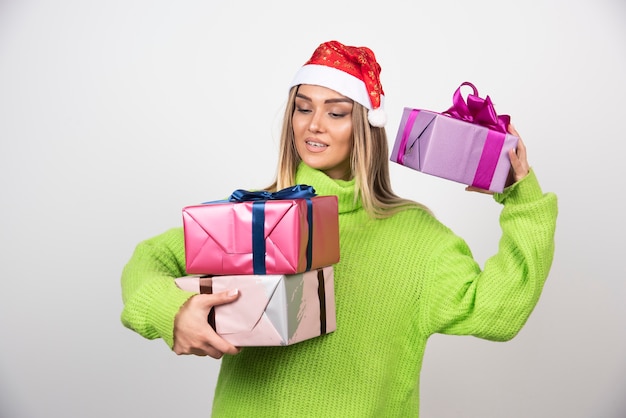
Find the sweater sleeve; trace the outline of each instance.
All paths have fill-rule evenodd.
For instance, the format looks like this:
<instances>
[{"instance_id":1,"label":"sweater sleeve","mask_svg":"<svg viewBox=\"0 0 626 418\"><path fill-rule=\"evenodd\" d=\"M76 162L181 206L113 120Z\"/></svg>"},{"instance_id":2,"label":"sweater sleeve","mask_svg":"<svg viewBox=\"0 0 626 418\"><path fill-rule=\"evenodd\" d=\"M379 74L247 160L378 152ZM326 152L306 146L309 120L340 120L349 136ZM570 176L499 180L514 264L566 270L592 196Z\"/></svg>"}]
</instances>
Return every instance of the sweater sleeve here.
<instances>
[{"instance_id":1,"label":"sweater sleeve","mask_svg":"<svg viewBox=\"0 0 626 418\"><path fill-rule=\"evenodd\" d=\"M124 306L121 316L121 320L124 325L148 339L162 338L171 348L173 344L173 337L174 319L180 308L193 294L179 289L173 279L185 275L184 260L184 248L182 228L174 228L162 234L139 243L130 259L123 269L121 278L122 296Z\"/></svg>"},{"instance_id":2,"label":"sweater sleeve","mask_svg":"<svg viewBox=\"0 0 626 418\"><path fill-rule=\"evenodd\" d=\"M497 253L487 260L482 271L473 258L465 241L454 235L443 241L437 256L433 258L433 274L425 295L425 309L427 332L460 335L473 335L480 338L498 341L510 340L521 330L537 303L550 270L554 253L554 238L557 214L557 197L552 193L543 193L532 170L525 178L494 196L495 200L504 205L499 219L502 232Z\"/></svg>"}]
</instances>

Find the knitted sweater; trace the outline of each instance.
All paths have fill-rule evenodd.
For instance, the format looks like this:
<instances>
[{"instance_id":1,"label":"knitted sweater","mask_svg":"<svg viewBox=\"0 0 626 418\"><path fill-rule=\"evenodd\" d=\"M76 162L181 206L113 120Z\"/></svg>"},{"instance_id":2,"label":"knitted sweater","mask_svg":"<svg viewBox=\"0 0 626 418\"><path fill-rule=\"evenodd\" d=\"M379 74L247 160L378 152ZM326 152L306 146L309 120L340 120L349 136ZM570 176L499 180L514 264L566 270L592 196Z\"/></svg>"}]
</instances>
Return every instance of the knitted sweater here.
<instances>
[{"instance_id":1,"label":"knitted sweater","mask_svg":"<svg viewBox=\"0 0 626 418\"><path fill-rule=\"evenodd\" d=\"M427 340L433 333L472 335L490 340L503 341L513 338L521 329L537 303L553 259L557 201L555 194L543 194L533 172L493 198L504 205L500 218L502 233L498 253L487 260L483 269L478 265L465 242L427 212L417 207L407 209L387 219L370 219L354 196L354 181L331 180L323 173L301 164L296 175L296 183L313 185L319 195L337 195L339 200L340 262L335 265L335 286L337 330L333 333L284 347L248 347L236 355L223 357L213 403L213 417L406 417L419 415L419 376ZM184 275L184 250L182 230L177 228L139 244L122 274L123 303L122 323L148 338L162 337L171 347L174 315L190 294L176 289L172 278Z\"/></svg>"}]
</instances>

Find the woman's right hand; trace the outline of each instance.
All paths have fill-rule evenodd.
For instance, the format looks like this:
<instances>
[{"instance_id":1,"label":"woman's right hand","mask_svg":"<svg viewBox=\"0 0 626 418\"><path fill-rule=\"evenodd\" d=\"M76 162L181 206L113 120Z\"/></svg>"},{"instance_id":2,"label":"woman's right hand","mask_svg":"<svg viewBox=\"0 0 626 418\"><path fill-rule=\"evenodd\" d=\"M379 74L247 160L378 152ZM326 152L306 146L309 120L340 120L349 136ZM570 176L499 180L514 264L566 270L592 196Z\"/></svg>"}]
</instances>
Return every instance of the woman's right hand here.
<instances>
[{"instance_id":1,"label":"woman's right hand","mask_svg":"<svg viewBox=\"0 0 626 418\"><path fill-rule=\"evenodd\" d=\"M180 309L175 319L174 326L174 340L173 351L180 355L188 355L209 356L219 360L225 354L239 354L240 348L234 346L219 336L208 322L208 316L211 310L215 306L233 302L240 296L237 289L213 294L200 294L192 296Z\"/></svg>"}]
</instances>

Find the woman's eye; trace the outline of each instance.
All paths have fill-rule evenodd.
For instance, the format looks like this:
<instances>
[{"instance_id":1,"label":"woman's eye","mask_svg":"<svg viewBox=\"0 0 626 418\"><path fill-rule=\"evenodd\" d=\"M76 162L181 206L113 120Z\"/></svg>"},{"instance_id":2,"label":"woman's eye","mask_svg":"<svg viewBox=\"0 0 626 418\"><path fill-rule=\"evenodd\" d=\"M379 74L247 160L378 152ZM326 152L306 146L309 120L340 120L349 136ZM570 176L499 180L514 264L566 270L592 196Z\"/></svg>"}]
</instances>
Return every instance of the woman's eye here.
<instances>
[{"instance_id":1,"label":"woman's eye","mask_svg":"<svg viewBox=\"0 0 626 418\"><path fill-rule=\"evenodd\" d=\"M332 112L328 114L333 118L341 118L346 116L346 113L336 113Z\"/></svg>"},{"instance_id":2,"label":"woman's eye","mask_svg":"<svg viewBox=\"0 0 626 418\"><path fill-rule=\"evenodd\" d=\"M312 111L309 109L300 107L296 107L296 111L300 113L309 113Z\"/></svg>"}]
</instances>

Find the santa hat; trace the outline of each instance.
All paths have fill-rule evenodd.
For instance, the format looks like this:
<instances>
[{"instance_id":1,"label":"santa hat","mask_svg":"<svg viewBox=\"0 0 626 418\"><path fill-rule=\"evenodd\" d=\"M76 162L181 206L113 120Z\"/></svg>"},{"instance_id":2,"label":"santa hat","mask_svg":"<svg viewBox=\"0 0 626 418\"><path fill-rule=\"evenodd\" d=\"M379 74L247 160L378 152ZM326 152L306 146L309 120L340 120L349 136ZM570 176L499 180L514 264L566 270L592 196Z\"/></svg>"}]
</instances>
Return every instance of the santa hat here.
<instances>
[{"instance_id":1,"label":"santa hat","mask_svg":"<svg viewBox=\"0 0 626 418\"><path fill-rule=\"evenodd\" d=\"M330 41L321 44L314 52L312 56L296 74L290 86L305 84L317 85L332 89L362 105L368 109L368 119L371 126L382 127L386 124L386 114L384 110L384 94L380 80L381 66L377 63L374 53L367 47L346 46L336 41Z\"/></svg>"}]
</instances>

